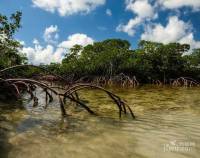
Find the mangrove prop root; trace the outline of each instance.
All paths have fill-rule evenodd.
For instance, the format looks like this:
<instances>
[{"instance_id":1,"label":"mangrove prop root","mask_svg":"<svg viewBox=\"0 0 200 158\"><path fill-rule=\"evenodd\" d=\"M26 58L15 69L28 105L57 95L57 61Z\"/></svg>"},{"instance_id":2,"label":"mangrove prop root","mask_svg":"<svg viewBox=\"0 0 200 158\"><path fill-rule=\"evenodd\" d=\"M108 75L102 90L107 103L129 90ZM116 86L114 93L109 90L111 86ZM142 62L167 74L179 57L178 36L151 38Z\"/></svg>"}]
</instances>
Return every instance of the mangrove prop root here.
<instances>
[{"instance_id":1,"label":"mangrove prop root","mask_svg":"<svg viewBox=\"0 0 200 158\"><path fill-rule=\"evenodd\" d=\"M74 83L73 85L73 82L68 83L63 77L50 73L52 75L53 75L63 81L66 81L66 86L63 87L65 88L48 85L47 83L46 83L32 79L20 78L6 78L5 75L7 73L11 70L24 67L34 67L47 71L41 67L36 66L32 65L18 65L20 66L15 66L0 70L0 76L3 78L0 78L0 89L3 88L9 89L12 94L17 98L18 98L23 95L21 94L26 91L30 96L33 101L33 107L39 106L38 105L38 99L36 95L36 91L35 90L37 87L42 89L44 91L45 95L45 104L46 102L45 108L47 108L48 104L54 100L54 99L53 95L57 97L60 103L60 108L62 116L65 117L67 116L65 104L67 99L75 103L83 108L89 113L93 115L97 115L94 111L90 109L87 105L83 103L79 97L78 92L79 91L83 89L97 89L106 93L113 101L116 105L119 111L119 117L121 118L122 114L127 114L128 111L131 115L134 120L135 117L131 109L120 97L113 93L107 90L102 87L95 84L89 83ZM129 85L137 85L140 83L138 82L137 82L136 78L131 79L123 74L121 74L119 78L119 80L124 86ZM103 84L106 84L107 82L106 78L105 78L98 79L98 82L103 82ZM113 82L110 78L109 82ZM55 79L54 77L51 78Z\"/></svg>"},{"instance_id":2,"label":"mangrove prop root","mask_svg":"<svg viewBox=\"0 0 200 158\"><path fill-rule=\"evenodd\" d=\"M63 100L59 94L60 107L62 116L65 117L67 116L66 111L65 109Z\"/></svg>"},{"instance_id":3,"label":"mangrove prop root","mask_svg":"<svg viewBox=\"0 0 200 158\"><path fill-rule=\"evenodd\" d=\"M152 84L159 86L162 86L164 84L159 80L152 80Z\"/></svg>"},{"instance_id":4,"label":"mangrove prop root","mask_svg":"<svg viewBox=\"0 0 200 158\"><path fill-rule=\"evenodd\" d=\"M38 98L35 96L34 95L33 102L33 107L39 106L38 105Z\"/></svg>"},{"instance_id":5,"label":"mangrove prop root","mask_svg":"<svg viewBox=\"0 0 200 158\"><path fill-rule=\"evenodd\" d=\"M119 116L121 119L121 115L123 111L125 115L127 112L126 108L127 108L129 112L130 112L132 117L135 118L135 117L130 107L118 96L111 92L107 90L102 87L96 85L88 84L78 84L76 85L75 85L67 90L64 95L64 99L66 99L66 97L82 89L86 89L91 88L100 90L106 92L108 95L114 102L117 106L119 110Z\"/></svg>"},{"instance_id":6,"label":"mangrove prop root","mask_svg":"<svg viewBox=\"0 0 200 158\"><path fill-rule=\"evenodd\" d=\"M94 84L103 86L108 85L118 85L122 87L134 87L139 86L139 83L134 75L132 78L122 73L119 73L121 74L112 77L106 78L108 77L96 77L92 83Z\"/></svg>"},{"instance_id":7,"label":"mangrove prop root","mask_svg":"<svg viewBox=\"0 0 200 158\"><path fill-rule=\"evenodd\" d=\"M199 86L199 82L198 82L195 80L191 78L187 77L181 77L174 80L171 80L170 83L172 86L177 86L175 87L181 86L188 87Z\"/></svg>"}]
</instances>

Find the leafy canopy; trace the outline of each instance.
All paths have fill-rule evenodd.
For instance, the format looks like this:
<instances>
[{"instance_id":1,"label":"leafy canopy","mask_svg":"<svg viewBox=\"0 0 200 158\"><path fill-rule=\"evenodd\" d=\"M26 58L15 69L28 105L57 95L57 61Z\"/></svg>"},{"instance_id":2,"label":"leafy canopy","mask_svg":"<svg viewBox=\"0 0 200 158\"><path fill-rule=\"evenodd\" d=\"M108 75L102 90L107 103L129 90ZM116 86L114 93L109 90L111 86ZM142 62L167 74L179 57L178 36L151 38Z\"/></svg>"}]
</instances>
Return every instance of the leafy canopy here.
<instances>
[{"instance_id":1,"label":"leafy canopy","mask_svg":"<svg viewBox=\"0 0 200 158\"><path fill-rule=\"evenodd\" d=\"M1 14L0 15L0 68L3 68L15 65L22 64L27 62L27 59L24 54L20 53L20 48L22 48L22 46L19 41L15 40L13 37L16 32L22 26L20 25L22 13L18 11L17 12L11 15L9 19L5 16Z\"/></svg>"}]
</instances>

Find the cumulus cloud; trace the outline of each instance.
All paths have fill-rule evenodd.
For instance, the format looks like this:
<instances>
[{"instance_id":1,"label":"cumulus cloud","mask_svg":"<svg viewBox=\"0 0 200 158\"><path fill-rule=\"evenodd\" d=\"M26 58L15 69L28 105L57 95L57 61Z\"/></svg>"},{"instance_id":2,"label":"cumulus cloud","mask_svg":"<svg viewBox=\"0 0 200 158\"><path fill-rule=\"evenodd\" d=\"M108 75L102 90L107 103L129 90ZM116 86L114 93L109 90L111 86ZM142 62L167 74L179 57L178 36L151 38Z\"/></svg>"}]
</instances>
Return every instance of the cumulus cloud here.
<instances>
[{"instance_id":1,"label":"cumulus cloud","mask_svg":"<svg viewBox=\"0 0 200 158\"><path fill-rule=\"evenodd\" d=\"M182 39L181 38L179 42L181 43L185 43L190 44L190 45L192 49L195 48L200 48L200 41L196 41L194 38L194 37L193 33L190 33L184 37Z\"/></svg>"},{"instance_id":2,"label":"cumulus cloud","mask_svg":"<svg viewBox=\"0 0 200 158\"><path fill-rule=\"evenodd\" d=\"M42 46L41 45L37 39L34 39L33 41L34 47L24 47L21 52L26 54L28 58L30 63L38 65L43 63L44 64L49 64L52 62L61 62L64 56L69 50L73 45L78 44L84 46L89 45L87 44L92 44L94 40L86 35L84 34L77 33L69 36L66 41L62 41L57 47L50 44L44 47Z\"/></svg>"},{"instance_id":3,"label":"cumulus cloud","mask_svg":"<svg viewBox=\"0 0 200 158\"><path fill-rule=\"evenodd\" d=\"M137 15L139 16L137 17L144 18L150 18L154 16L154 9L152 5L147 1L149 0L135 0L137 1L131 0L127 0L126 3L127 7L126 5L126 9L131 11Z\"/></svg>"},{"instance_id":4,"label":"cumulus cloud","mask_svg":"<svg viewBox=\"0 0 200 158\"><path fill-rule=\"evenodd\" d=\"M181 38L185 36L190 27L190 25L181 20L179 20L177 16L173 16L171 17L170 17L167 25L165 26L164 26L160 24L156 24L153 26L148 26L145 31L142 35L142 39L151 40L159 42L159 41L165 43L174 42L181 39Z\"/></svg>"},{"instance_id":5,"label":"cumulus cloud","mask_svg":"<svg viewBox=\"0 0 200 158\"><path fill-rule=\"evenodd\" d=\"M95 41L90 37L88 37L88 36L84 34L76 33L77 34L70 35L66 41L61 42L58 46L62 48L66 48L68 49L75 45L76 44L80 45L85 46L89 44L91 44Z\"/></svg>"},{"instance_id":6,"label":"cumulus cloud","mask_svg":"<svg viewBox=\"0 0 200 158\"><path fill-rule=\"evenodd\" d=\"M140 23L141 25L142 19L138 17L137 17L133 19L130 19L128 23L126 25L122 24L118 25L118 28L117 26L116 31L120 32L124 32L128 34L129 36L133 36L135 33L135 27L139 25Z\"/></svg>"},{"instance_id":7,"label":"cumulus cloud","mask_svg":"<svg viewBox=\"0 0 200 158\"><path fill-rule=\"evenodd\" d=\"M46 42L49 43L53 43L53 44L57 42L55 41L57 41L59 37L58 33L58 29L57 25L53 26L52 24L50 27L48 27L45 29L43 37Z\"/></svg>"},{"instance_id":8,"label":"cumulus cloud","mask_svg":"<svg viewBox=\"0 0 200 158\"><path fill-rule=\"evenodd\" d=\"M107 8L106 13L108 16L112 16L112 12L109 8L108 10Z\"/></svg>"},{"instance_id":9,"label":"cumulus cloud","mask_svg":"<svg viewBox=\"0 0 200 158\"><path fill-rule=\"evenodd\" d=\"M200 0L159 0L158 3L164 7L170 9L174 9L184 7L190 7L194 10L199 10L200 8Z\"/></svg>"},{"instance_id":10,"label":"cumulus cloud","mask_svg":"<svg viewBox=\"0 0 200 158\"><path fill-rule=\"evenodd\" d=\"M63 49L59 49L55 48L51 45L47 45L46 47L42 47L39 43L38 45L35 45L34 48L30 47L24 47L22 51L22 52L26 54L28 59L29 59L29 62L37 65L42 64L48 64L52 62L60 62L62 59L64 51Z\"/></svg>"},{"instance_id":11,"label":"cumulus cloud","mask_svg":"<svg viewBox=\"0 0 200 158\"><path fill-rule=\"evenodd\" d=\"M148 1L149 0L135 0L137 1L131 0L126 0L126 10L128 10L132 12L137 16L129 20L130 21L126 24L120 24L116 29L116 31L120 32L124 32L131 36L133 36L135 34L135 30L137 26L141 24L143 22L150 19L155 18L157 17L157 13L156 15L154 11L154 6L151 5Z\"/></svg>"},{"instance_id":12,"label":"cumulus cloud","mask_svg":"<svg viewBox=\"0 0 200 158\"><path fill-rule=\"evenodd\" d=\"M159 8L170 9L178 9L184 7L191 7L193 10L194 11L200 10L200 0L127 0L125 1L126 5L126 10L130 11L136 16L133 18L129 19L128 23L126 24L122 24L124 23L119 24L116 29L117 32L124 32L128 34L130 36L134 36L136 30L138 26L139 26L145 22L149 22L158 17L158 14L161 9ZM154 31L154 34L159 30L163 31L164 30L162 25L157 25ZM173 37L172 33L170 37L171 38L175 38L176 34L180 35L179 33L179 30L177 30L178 32L175 32ZM175 24L175 26L180 25L180 20L178 24ZM169 40L169 41L172 39L166 39L166 41ZM167 28L164 29L168 30L170 30ZM171 25L167 26L170 27L170 26ZM171 30L172 32L172 29L169 29ZM169 34L169 33L170 32L166 33ZM172 22L174 21L169 21Z\"/></svg>"},{"instance_id":13,"label":"cumulus cloud","mask_svg":"<svg viewBox=\"0 0 200 158\"><path fill-rule=\"evenodd\" d=\"M35 7L38 7L45 10L46 11L53 12L51 13L57 12L62 16L66 16L79 13L88 13L95 9L97 7L104 4L106 0L32 0L33 3Z\"/></svg>"},{"instance_id":14,"label":"cumulus cloud","mask_svg":"<svg viewBox=\"0 0 200 158\"><path fill-rule=\"evenodd\" d=\"M39 45L39 41L35 38L33 40L33 44L35 45Z\"/></svg>"},{"instance_id":15,"label":"cumulus cloud","mask_svg":"<svg viewBox=\"0 0 200 158\"><path fill-rule=\"evenodd\" d=\"M191 29L192 27L190 24L183 21L177 18L179 17L175 16L172 16L171 18L170 16L166 26L164 26L160 24L155 24L152 26L147 26L144 33L141 35L141 39L146 40L165 43L175 42L186 43L191 45L191 48L196 48L200 46L200 42L194 40L194 37Z\"/></svg>"}]
</instances>

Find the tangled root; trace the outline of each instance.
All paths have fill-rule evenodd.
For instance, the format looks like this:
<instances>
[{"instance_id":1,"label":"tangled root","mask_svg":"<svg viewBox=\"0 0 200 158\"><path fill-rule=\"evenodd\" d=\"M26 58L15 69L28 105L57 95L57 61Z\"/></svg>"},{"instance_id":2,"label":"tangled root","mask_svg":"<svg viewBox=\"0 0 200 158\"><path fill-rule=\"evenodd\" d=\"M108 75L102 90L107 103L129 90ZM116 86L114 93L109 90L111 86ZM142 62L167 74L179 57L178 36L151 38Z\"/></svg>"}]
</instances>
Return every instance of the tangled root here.
<instances>
[{"instance_id":1,"label":"tangled root","mask_svg":"<svg viewBox=\"0 0 200 158\"><path fill-rule=\"evenodd\" d=\"M9 90L12 95L16 98L19 98L26 91L30 96L30 97L33 101L33 107L39 106L38 105L38 98L37 98L35 89L38 87L42 89L46 95L45 94L45 99L46 103L45 108L47 108L49 103L53 101L55 96L57 97L60 103L60 108L62 116L66 118L67 114L65 107L66 99L68 99L73 102L82 107L91 114L96 115L96 113L92 110L85 104L79 99L78 92L79 91L83 89L97 89L102 91L106 93L113 101L116 105L119 111L119 117L121 118L122 114L126 114L129 112L134 120L135 116L131 109L124 100L123 101L120 97L113 93L107 90L100 86L94 85L95 84L80 83L70 84L66 83L67 86L63 87L65 88L59 87L55 87L51 86L46 83L32 79L18 78L0 78L0 89L5 89ZM4 76L3 74L9 72L7 71L21 67L33 66L31 65L19 65L21 66L16 66L8 68L5 69L0 71L0 76ZM66 80L64 78L57 75L55 77L59 78L62 80ZM61 92L57 90L62 88L63 92L64 93L59 93ZM34 66L32 67L36 67L38 66Z\"/></svg>"},{"instance_id":2,"label":"tangled root","mask_svg":"<svg viewBox=\"0 0 200 158\"><path fill-rule=\"evenodd\" d=\"M195 80L191 78L185 77L181 77L174 80L171 80L170 84L173 86L177 86L175 87L181 86L188 87L199 86L199 82L198 82Z\"/></svg>"},{"instance_id":3,"label":"tangled root","mask_svg":"<svg viewBox=\"0 0 200 158\"><path fill-rule=\"evenodd\" d=\"M139 86L139 83L134 75L132 78L122 73L120 74L113 77L108 78L104 77L98 77L91 83L96 84L102 86L111 85L109 86L115 85L123 87L134 87Z\"/></svg>"}]
</instances>

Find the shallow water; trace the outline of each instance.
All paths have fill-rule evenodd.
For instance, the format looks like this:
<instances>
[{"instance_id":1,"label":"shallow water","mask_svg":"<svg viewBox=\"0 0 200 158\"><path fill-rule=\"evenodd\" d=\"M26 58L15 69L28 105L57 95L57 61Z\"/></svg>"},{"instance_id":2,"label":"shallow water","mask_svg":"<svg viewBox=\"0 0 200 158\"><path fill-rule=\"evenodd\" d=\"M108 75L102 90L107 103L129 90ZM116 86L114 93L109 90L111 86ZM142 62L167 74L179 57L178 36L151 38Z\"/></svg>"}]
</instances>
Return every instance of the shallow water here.
<instances>
[{"instance_id":1,"label":"shallow water","mask_svg":"<svg viewBox=\"0 0 200 158\"><path fill-rule=\"evenodd\" d=\"M145 86L140 88L130 89L122 89L112 88L111 90L126 100L133 110L137 118L136 120L132 120L130 116L125 116L121 119L118 118L118 112L116 107L104 93L97 91L81 91L81 98L90 105L93 110L99 114L98 117L92 116L80 108L74 105L69 105L68 110L69 117L66 123L60 117L59 103L55 100L45 111L43 107L44 100L40 100L40 106L34 109L32 108L27 96L23 96L27 99L23 102L23 106L12 104L7 105L0 102L0 157L19 158L40 158L38 157L53 158L67 157L74 158L117 158L115 157L129 158L199 158L200 152L200 88L183 88L157 87ZM44 95L38 90L38 95L42 99Z\"/></svg>"}]
</instances>

